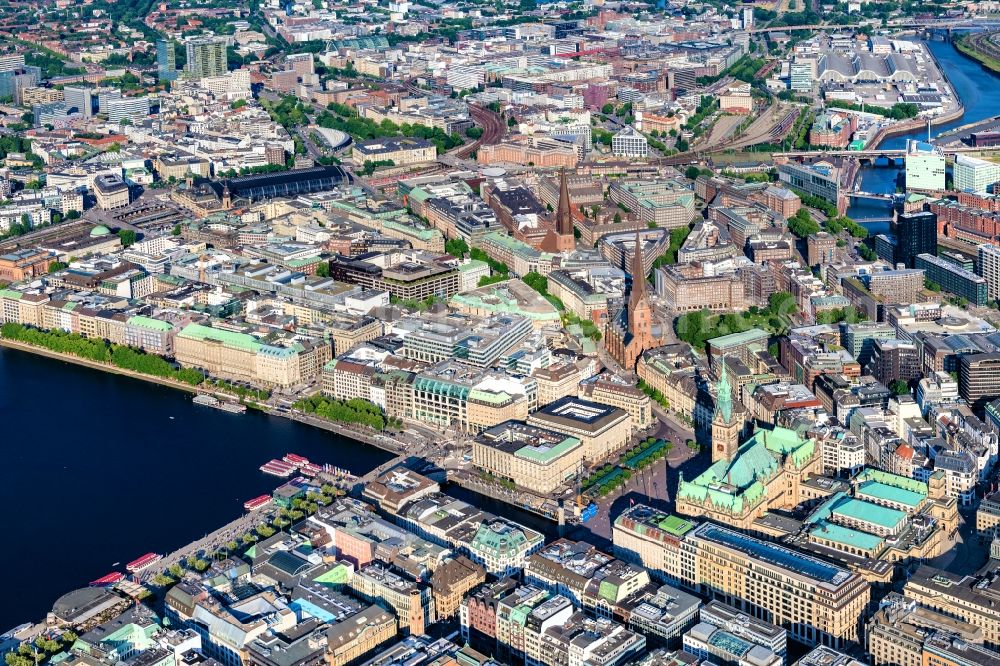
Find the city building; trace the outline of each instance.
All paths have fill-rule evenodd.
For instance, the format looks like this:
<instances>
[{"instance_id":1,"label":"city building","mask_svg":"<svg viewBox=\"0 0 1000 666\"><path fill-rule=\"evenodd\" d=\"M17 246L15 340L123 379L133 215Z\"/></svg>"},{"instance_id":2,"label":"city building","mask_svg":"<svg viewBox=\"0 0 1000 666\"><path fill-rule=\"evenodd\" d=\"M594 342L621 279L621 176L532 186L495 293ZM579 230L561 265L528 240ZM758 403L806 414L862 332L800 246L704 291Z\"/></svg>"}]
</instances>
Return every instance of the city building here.
<instances>
[{"instance_id":1,"label":"city building","mask_svg":"<svg viewBox=\"0 0 1000 666\"><path fill-rule=\"evenodd\" d=\"M906 187L908 191L917 190L943 190L945 186L945 156L937 147L931 144L910 139L907 143L905 159Z\"/></svg>"},{"instance_id":2,"label":"city building","mask_svg":"<svg viewBox=\"0 0 1000 666\"><path fill-rule=\"evenodd\" d=\"M628 444L632 431L630 415L626 411L612 406L580 399L574 396L567 396L551 403L529 415L526 420L527 424L567 435L580 441L582 445L582 455L590 465L604 460L621 450Z\"/></svg>"},{"instance_id":3,"label":"city building","mask_svg":"<svg viewBox=\"0 0 1000 666\"><path fill-rule=\"evenodd\" d=\"M904 590L905 597L924 607L979 628L982 632L983 643L994 650L1000 648L1000 615L995 611L1000 601L1000 580L995 573L971 574L956 574L922 564L907 580Z\"/></svg>"},{"instance_id":4,"label":"city building","mask_svg":"<svg viewBox=\"0 0 1000 666\"><path fill-rule=\"evenodd\" d=\"M626 126L618 132L612 137L612 153L616 156L623 157L645 159L648 154L648 141L644 135L631 126Z\"/></svg>"},{"instance_id":5,"label":"city building","mask_svg":"<svg viewBox=\"0 0 1000 666\"><path fill-rule=\"evenodd\" d=\"M717 626L701 621L685 633L683 637L684 651L709 662L733 663L741 665L768 666L782 666L785 659L766 648L743 639Z\"/></svg>"},{"instance_id":6,"label":"city building","mask_svg":"<svg viewBox=\"0 0 1000 666\"><path fill-rule=\"evenodd\" d=\"M430 586L415 580L397 570L392 570L381 564L373 563L359 569L350 577L349 588L360 598L383 607L395 614L399 624L399 630L405 635L419 635L425 633L425 629L437 619L432 591Z\"/></svg>"},{"instance_id":7,"label":"city building","mask_svg":"<svg viewBox=\"0 0 1000 666\"><path fill-rule=\"evenodd\" d=\"M222 76L228 73L227 43L225 37L203 37L191 39L185 42L186 55L185 76L194 79Z\"/></svg>"},{"instance_id":8,"label":"city building","mask_svg":"<svg viewBox=\"0 0 1000 666\"><path fill-rule=\"evenodd\" d=\"M157 78L163 81L171 81L176 80L178 73L176 65L175 41L168 39L162 39L157 41L156 45L157 63Z\"/></svg>"},{"instance_id":9,"label":"city building","mask_svg":"<svg viewBox=\"0 0 1000 666\"><path fill-rule=\"evenodd\" d=\"M584 454L583 442L576 437L515 421L508 421L484 431L473 441L472 460L476 467L497 478L508 480L532 492L545 495L562 488L579 473Z\"/></svg>"},{"instance_id":10,"label":"city building","mask_svg":"<svg viewBox=\"0 0 1000 666\"><path fill-rule=\"evenodd\" d=\"M126 183L118 176L108 175L99 175L94 180L94 190L98 206L103 210L109 210L126 207L130 204L130 189Z\"/></svg>"},{"instance_id":11,"label":"city building","mask_svg":"<svg viewBox=\"0 0 1000 666\"><path fill-rule=\"evenodd\" d=\"M643 505L637 505L624 511L613 523L613 537L616 556L659 571L662 577L776 625L788 627L790 637L807 644L839 648L859 639L861 619L870 600L870 585L858 574L792 548L752 537L732 529L707 522L697 526L663 514Z\"/></svg>"},{"instance_id":12,"label":"city building","mask_svg":"<svg viewBox=\"0 0 1000 666\"><path fill-rule=\"evenodd\" d=\"M688 226L694 216L694 195L690 190L674 180L661 179L649 180L615 179L611 183L608 189L608 196L612 203L623 206L634 214L644 226L652 223L657 226L671 229Z\"/></svg>"},{"instance_id":13,"label":"city building","mask_svg":"<svg viewBox=\"0 0 1000 666\"><path fill-rule=\"evenodd\" d=\"M802 484L811 475L821 474L823 465L820 448L813 440L802 438L793 431L778 427L771 430L760 430L736 448L736 435L743 427L741 415L731 429L723 429L719 421L725 417L717 415L713 423L713 465L692 480L680 479L677 491L677 511L683 515L708 518L743 529L751 529L754 521L770 510L779 508L792 509L802 500ZM726 403L720 399L719 412L726 411Z\"/></svg>"},{"instance_id":14,"label":"city building","mask_svg":"<svg viewBox=\"0 0 1000 666\"><path fill-rule=\"evenodd\" d=\"M936 648L944 638L949 643L954 639L974 646L988 654L982 647L983 636L980 628L968 623L919 605L897 593L891 593L880 603L880 608L867 622L866 632L867 650L871 656L873 666L921 666L928 663L950 663L938 661L934 654ZM1000 655L994 655L994 659L1000 659Z\"/></svg>"},{"instance_id":15,"label":"city building","mask_svg":"<svg viewBox=\"0 0 1000 666\"><path fill-rule=\"evenodd\" d=\"M810 266L814 266L833 263L836 257L838 242L838 238L827 232L822 231L809 235L807 239L807 260Z\"/></svg>"},{"instance_id":16,"label":"city building","mask_svg":"<svg viewBox=\"0 0 1000 666\"><path fill-rule=\"evenodd\" d=\"M917 255L924 254L936 255L937 241L937 217L934 213L926 211L911 213L899 213L891 226L896 241L894 262L898 264L903 264L910 269L915 267Z\"/></svg>"},{"instance_id":17,"label":"city building","mask_svg":"<svg viewBox=\"0 0 1000 666\"><path fill-rule=\"evenodd\" d=\"M1000 245L996 245L991 243L981 244L978 249L978 273L986 280L987 290L987 296L990 301L1000 300Z\"/></svg>"},{"instance_id":18,"label":"city building","mask_svg":"<svg viewBox=\"0 0 1000 666\"><path fill-rule=\"evenodd\" d=\"M810 195L818 197L838 207L838 210L846 210L846 199L840 189L840 173L838 169L828 162L821 161L811 164L798 164L791 161L778 166L779 181L785 185L805 192Z\"/></svg>"},{"instance_id":19,"label":"city building","mask_svg":"<svg viewBox=\"0 0 1000 666\"><path fill-rule=\"evenodd\" d=\"M949 261L930 254L918 254L915 259L915 268L925 270L926 279L936 284L944 291L963 298L973 305L982 306L988 302L988 280Z\"/></svg>"},{"instance_id":20,"label":"city building","mask_svg":"<svg viewBox=\"0 0 1000 666\"><path fill-rule=\"evenodd\" d=\"M391 161L393 166L407 166L435 161L437 154L435 144L423 139L408 137L400 138L383 138L352 143L352 156L357 163Z\"/></svg>"},{"instance_id":21,"label":"city building","mask_svg":"<svg viewBox=\"0 0 1000 666\"><path fill-rule=\"evenodd\" d=\"M979 506L976 512L976 529L981 542L990 543L1000 535L1000 490L982 498Z\"/></svg>"},{"instance_id":22,"label":"city building","mask_svg":"<svg viewBox=\"0 0 1000 666\"><path fill-rule=\"evenodd\" d=\"M725 628L729 633L757 645L763 646L775 654L784 657L787 653L787 631L781 627L766 621L753 617L742 611L718 601L711 601L700 609L699 617L701 621L717 627Z\"/></svg>"},{"instance_id":23,"label":"city building","mask_svg":"<svg viewBox=\"0 0 1000 666\"><path fill-rule=\"evenodd\" d=\"M1000 179L1000 164L962 154L955 156L953 170L954 190L983 194L992 191L994 186Z\"/></svg>"},{"instance_id":24,"label":"city building","mask_svg":"<svg viewBox=\"0 0 1000 666\"><path fill-rule=\"evenodd\" d=\"M1000 395L1000 352L964 354L960 356L958 365L959 383L959 391L962 398L978 413L982 413L987 403Z\"/></svg>"}]
</instances>

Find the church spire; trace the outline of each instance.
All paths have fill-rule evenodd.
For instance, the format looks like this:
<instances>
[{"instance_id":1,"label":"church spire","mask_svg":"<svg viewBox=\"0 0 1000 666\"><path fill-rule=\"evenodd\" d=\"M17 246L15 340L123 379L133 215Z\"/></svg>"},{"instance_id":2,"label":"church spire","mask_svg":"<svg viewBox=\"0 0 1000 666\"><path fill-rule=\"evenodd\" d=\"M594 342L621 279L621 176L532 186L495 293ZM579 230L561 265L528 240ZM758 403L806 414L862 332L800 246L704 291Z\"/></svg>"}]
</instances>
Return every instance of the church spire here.
<instances>
[{"instance_id":1,"label":"church spire","mask_svg":"<svg viewBox=\"0 0 1000 666\"><path fill-rule=\"evenodd\" d=\"M717 386L717 415L721 416L724 423L731 424L733 407L732 398L732 389L728 379L726 360L724 356L721 360L722 367L719 380Z\"/></svg>"},{"instance_id":2,"label":"church spire","mask_svg":"<svg viewBox=\"0 0 1000 666\"><path fill-rule=\"evenodd\" d=\"M556 233L560 235L573 235L573 226L570 200L566 170L562 169L560 173L560 192L557 213Z\"/></svg>"},{"instance_id":3,"label":"church spire","mask_svg":"<svg viewBox=\"0 0 1000 666\"><path fill-rule=\"evenodd\" d=\"M630 274L631 272L632 283L629 302L632 309L645 297L646 281L646 276L643 266L642 243L641 232L637 230L636 235L634 252L631 261Z\"/></svg>"}]
</instances>

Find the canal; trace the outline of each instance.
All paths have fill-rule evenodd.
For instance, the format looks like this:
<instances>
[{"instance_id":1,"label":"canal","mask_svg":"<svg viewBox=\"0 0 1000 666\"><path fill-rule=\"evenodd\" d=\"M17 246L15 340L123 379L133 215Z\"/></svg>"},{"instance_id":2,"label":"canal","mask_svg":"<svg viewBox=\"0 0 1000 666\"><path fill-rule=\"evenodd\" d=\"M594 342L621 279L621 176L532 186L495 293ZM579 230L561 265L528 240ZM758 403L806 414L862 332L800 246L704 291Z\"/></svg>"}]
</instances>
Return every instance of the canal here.
<instances>
[{"instance_id":1,"label":"canal","mask_svg":"<svg viewBox=\"0 0 1000 666\"><path fill-rule=\"evenodd\" d=\"M0 570L6 571L4 602L0 604L0 634L22 622L42 620L56 598L105 574L146 552L166 553L187 544L242 514L243 501L270 491L282 481L257 469L265 461L292 452L363 474L391 458L391 454L310 426L256 412L236 415L192 404L190 394L150 383L15 350L0 348L0 429L4 460L0 468L0 506L6 507L4 547L0 549Z\"/></svg>"},{"instance_id":2,"label":"canal","mask_svg":"<svg viewBox=\"0 0 1000 666\"><path fill-rule=\"evenodd\" d=\"M934 40L927 43L964 105L964 115L957 120L932 128L932 137L963 125L985 119L1000 113L1000 76L960 53L951 42ZM860 190L875 193L891 193L896 191L897 179L902 168L901 163L891 168L883 162L879 165L863 168L859 174ZM869 201L860 201L849 207L848 216L857 219L887 217L889 213L888 206L884 203ZM897 149L904 148L908 139L926 139L926 129L886 139L880 147ZM884 233L888 228L888 223L865 224L872 233Z\"/></svg>"}]
</instances>

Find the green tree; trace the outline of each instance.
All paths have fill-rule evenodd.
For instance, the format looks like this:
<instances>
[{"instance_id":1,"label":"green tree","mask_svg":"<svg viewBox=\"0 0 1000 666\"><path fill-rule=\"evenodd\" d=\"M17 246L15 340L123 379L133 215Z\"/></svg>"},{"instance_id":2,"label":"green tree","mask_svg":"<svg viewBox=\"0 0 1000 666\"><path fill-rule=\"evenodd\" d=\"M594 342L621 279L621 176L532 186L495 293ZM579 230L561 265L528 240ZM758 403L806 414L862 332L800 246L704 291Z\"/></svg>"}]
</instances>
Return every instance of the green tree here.
<instances>
[{"instance_id":1,"label":"green tree","mask_svg":"<svg viewBox=\"0 0 1000 666\"><path fill-rule=\"evenodd\" d=\"M121 229L118 233L122 246L126 248L134 244L137 240L137 236L135 230L125 229Z\"/></svg>"},{"instance_id":2,"label":"green tree","mask_svg":"<svg viewBox=\"0 0 1000 666\"><path fill-rule=\"evenodd\" d=\"M180 236L182 232L180 224L176 224L173 228L171 232L172 236Z\"/></svg>"},{"instance_id":3,"label":"green tree","mask_svg":"<svg viewBox=\"0 0 1000 666\"><path fill-rule=\"evenodd\" d=\"M690 165L685 171L685 176L690 180L694 180L701 174L701 170L695 165Z\"/></svg>"},{"instance_id":4,"label":"green tree","mask_svg":"<svg viewBox=\"0 0 1000 666\"><path fill-rule=\"evenodd\" d=\"M59 261L53 261L49 263L48 270L50 274L63 270L68 267L67 263Z\"/></svg>"},{"instance_id":5,"label":"green tree","mask_svg":"<svg viewBox=\"0 0 1000 666\"><path fill-rule=\"evenodd\" d=\"M449 254L458 258L464 257L469 251L469 247L465 240L460 237L456 237L447 241L445 244L445 251Z\"/></svg>"},{"instance_id":6,"label":"green tree","mask_svg":"<svg viewBox=\"0 0 1000 666\"><path fill-rule=\"evenodd\" d=\"M324 261L317 266L316 273L317 276L326 278L330 277L330 267L329 263Z\"/></svg>"},{"instance_id":7,"label":"green tree","mask_svg":"<svg viewBox=\"0 0 1000 666\"><path fill-rule=\"evenodd\" d=\"M910 391L908 383L904 380L898 379L891 382L889 388L895 395L901 395L908 394Z\"/></svg>"}]
</instances>

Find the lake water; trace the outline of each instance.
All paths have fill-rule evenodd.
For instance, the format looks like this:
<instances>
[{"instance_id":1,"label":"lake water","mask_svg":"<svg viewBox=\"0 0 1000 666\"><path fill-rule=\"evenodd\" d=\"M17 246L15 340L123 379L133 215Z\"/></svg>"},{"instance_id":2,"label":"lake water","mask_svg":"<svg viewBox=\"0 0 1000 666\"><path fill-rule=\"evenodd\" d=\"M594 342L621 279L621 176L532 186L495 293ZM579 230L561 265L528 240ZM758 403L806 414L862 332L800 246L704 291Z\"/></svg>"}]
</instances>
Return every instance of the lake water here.
<instances>
[{"instance_id":1,"label":"lake water","mask_svg":"<svg viewBox=\"0 0 1000 666\"><path fill-rule=\"evenodd\" d=\"M320 463L328 462L362 475L393 457L388 453L323 430L257 412L236 415L192 404L190 394L158 385L15 350L0 348L0 447L5 458L0 466L0 505L7 508L4 545L0 550L0 570L6 572L4 600L0 605L0 633L22 622L42 620L56 598L101 576L147 552L169 553L241 515L244 501L270 491L283 481L258 470L265 461L293 452Z\"/></svg>"}]
</instances>

